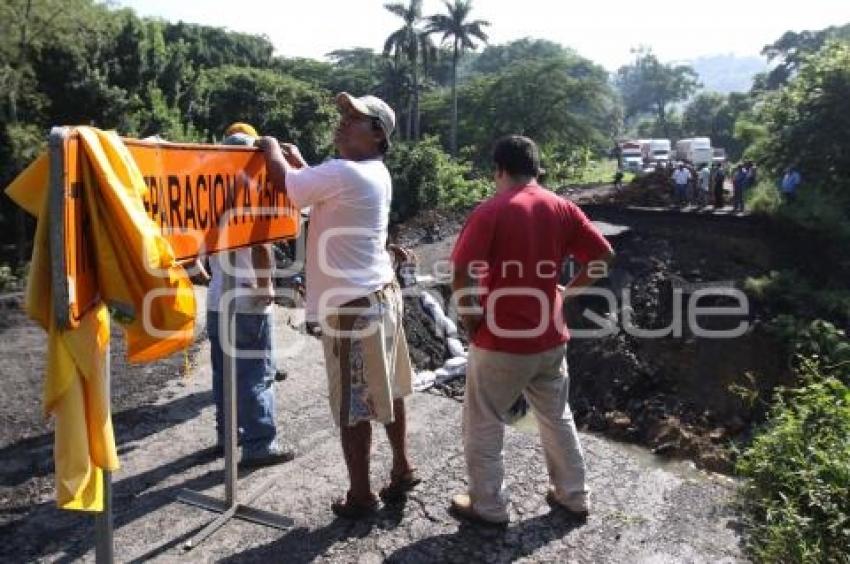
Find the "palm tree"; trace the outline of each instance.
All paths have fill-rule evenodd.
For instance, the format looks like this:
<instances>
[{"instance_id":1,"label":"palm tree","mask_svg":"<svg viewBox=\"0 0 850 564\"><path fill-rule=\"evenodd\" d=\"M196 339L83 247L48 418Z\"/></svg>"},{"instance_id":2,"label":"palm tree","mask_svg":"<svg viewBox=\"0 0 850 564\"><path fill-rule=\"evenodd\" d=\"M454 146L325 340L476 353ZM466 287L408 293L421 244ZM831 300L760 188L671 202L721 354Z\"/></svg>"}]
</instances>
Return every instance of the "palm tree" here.
<instances>
[{"instance_id":1,"label":"palm tree","mask_svg":"<svg viewBox=\"0 0 850 564\"><path fill-rule=\"evenodd\" d=\"M433 57L436 50L430 39L429 34L418 27L422 19L422 0L409 0L409 4L405 5L401 3L389 3L384 6L387 10L403 19L404 25L395 31L386 39L383 52L386 57L392 53L396 60L397 66L402 57L409 63L412 76L412 89L411 104L407 117L407 137L414 140L419 138L420 130L419 101L420 90L419 77L419 70L420 60L423 65L427 65L429 59Z\"/></svg>"},{"instance_id":2,"label":"palm tree","mask_svg":"<svg viewBox=\"0 0 850 564\"><path fill-rule=\"evenodd\" d=\"M429 33L443 33L442 42L444 43L450 38L452 42L452 112L450 142L451 154L456 157L457 151L458 109L457 84L457 67L459 58L463 51L476 48L473 38L486 43L488 37L482 28L490 25L488 21L481 20L467 21L472 7L472 0L453 0L454 2L444 1L448 13L429 16L429 24L426 30Z\"/></svg>"}]
</instances>

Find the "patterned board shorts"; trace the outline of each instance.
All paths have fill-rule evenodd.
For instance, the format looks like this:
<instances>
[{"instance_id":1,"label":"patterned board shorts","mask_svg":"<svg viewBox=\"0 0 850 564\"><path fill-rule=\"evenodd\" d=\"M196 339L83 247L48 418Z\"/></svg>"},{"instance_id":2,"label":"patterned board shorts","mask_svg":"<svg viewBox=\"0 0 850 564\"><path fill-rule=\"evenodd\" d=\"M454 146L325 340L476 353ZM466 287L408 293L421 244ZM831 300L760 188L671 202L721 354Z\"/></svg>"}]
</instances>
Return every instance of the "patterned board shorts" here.
<instances>
[{"instance_id":1,"label":"patterned board shorts","mask_svg":"<svg viewBox=\"0 0 850 564\"><path fill-rule=\"evenodd\" d=\"M403 303L399 285L394 282L375 292L347 303L325 318L322 340L328 377L330 406L336 425L349 427L363 421L375 420L386 425L394 421L393 400L412 394L412 371L403 324Z\"/></svg>"}]
</instances>

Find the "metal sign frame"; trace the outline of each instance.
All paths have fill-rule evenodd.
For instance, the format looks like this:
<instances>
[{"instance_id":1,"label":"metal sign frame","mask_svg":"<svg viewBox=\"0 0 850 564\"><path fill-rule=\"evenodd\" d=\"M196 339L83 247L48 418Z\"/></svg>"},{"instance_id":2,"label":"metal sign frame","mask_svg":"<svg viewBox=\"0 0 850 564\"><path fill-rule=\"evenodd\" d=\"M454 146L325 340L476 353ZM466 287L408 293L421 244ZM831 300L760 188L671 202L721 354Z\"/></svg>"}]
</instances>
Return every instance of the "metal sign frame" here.
<instances>
[{"instance_id":1,"label":"metal sign frame","mask_svg":"<svg viewBox=\"0 0 850 564\"><path fill-rule=\"evenodd\" d=\"M238 433L237 424L236 379L236 357L231 354L232 345L235 341L235 310L232 299L226 299L232 294L235 287L235 278L226 271L223 275L222 297L219 304L220 322L226 324L225 330L228 337L226 341L229 346L223 348L223 376L224 464L225 493L224 501L192 490L184 489L178 496L178 501L221 514L193 537L184 543L184 550L191 550L227 523L230 519L235 518L282 530L286 530L294 525L294 521L290 518L248 506L263 493L271 488L276 479L270 479L248 495L244 503L239 503L237 489L238 471L236 454ZM234 253L228 250L226 259L230 265L234 265Z\"/></svg>"},{"instance_id":2,"label":"metal sign frame","mask_svg":"<svg viewBox=\"0 0 850 564\"><path fill-rule=\"evenodd\" d=\"M78 167L79 154L69 158L68 149L73 130L68 127L53 127L48 140L50 167L48 193L48 211L51 224L49 239L53 309L55 321L60 329L65 330L76 326L71 307L78 295L74 286L75 282L69 274L70 262L78 258L68 254L69 230L76 237L82 237L82 225L71 225L67 214L77 212L69 204L75 196L69 183L69 162ZM284 530L293 527L294 521L290 518L247 506L272 486L275 479L270 479L246 498L246 503L238 503L236 449L237 445L236 360L232 355L225 353L224 396L225 443L225 499L221 500L186 489L178 497L179 501L213 511L221 514L184 545L188 551L224 525L231 517ZM104 509L95 516L95 559L98 564L111 564L115 561L112 478L111 472L104 470ZM222 301L222 318L226 320L231 343L235 342L235 313L232 304ZM110 347L107 343L105 368L107 377L111 379ZM232 276L226 275L224 282L225 293L235 286ZM84 314L83 306L89 304L78 304L80 317ZM81 195L77 193L75 205L81 205ZM79 248L85 250L85 243Z\"/></svg>"}]
</instances>

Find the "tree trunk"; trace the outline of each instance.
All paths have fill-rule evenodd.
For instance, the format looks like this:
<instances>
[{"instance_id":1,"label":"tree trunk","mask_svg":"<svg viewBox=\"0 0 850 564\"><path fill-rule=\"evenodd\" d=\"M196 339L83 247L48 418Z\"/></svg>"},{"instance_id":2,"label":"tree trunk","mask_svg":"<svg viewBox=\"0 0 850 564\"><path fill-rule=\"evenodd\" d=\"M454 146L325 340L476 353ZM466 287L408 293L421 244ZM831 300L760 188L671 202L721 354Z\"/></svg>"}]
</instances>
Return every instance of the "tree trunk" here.
<instances>
[{"instance_id":1,"label":"tree trunk","mask_svg":"<svg viewBox=\"0 0 850 564\"><path fill-rule=\"evenodd\" d=\"M670 138L669 129L668 124L666 118L666 112L665 105L662 101L657 103L658 111L658 122L664 132L665 138Z\"/></svg>"},{"instance_id":2,"label":"tree trunk","mask_svg":"<svg viewBox=\"0 0 850 564\"><path fill-rule=\"evenodd\" d=\"M414 141L418 141L420 137L420 119L419 96L418 62L414 59L413 64L413 98L412 102L413 108L413 127L412 138Z\"/></svg>"},{"instance_id":3,"label":"tree trunk","mask_svg":"<svg viewBox=\"0 0 850 564\"><path fill-rule=\"evenodd\" d=\"M412 140L413 122L413 98L411 97L408 102L408 105L405 118L406 118L405 139L408 141Z\"/></svg>"},{"instance_id":4,"label":"tree trunk","mask_svg":"<svg viewBox=\"0 0 850 564\"><path fill-rule=\"evenodd\" d=\"M452 113L451 120L450 147L451 155L456 158L458 147L457 143L458 125L458 107L457 84L458 45L458 41L456 37L454 44L452 67Z\"/></svg>"},{"instance_id":5,"label":"tree trunk","mask_svg":"<svg viewBox=\"0 0 850 564\"><path fill-rule=\"evenodd\" d=\"M13 85L9 92L10 119L9 125L17 125L18 121L17 100L17 91L20 84L18 76L22 71L26 55L28 27L32 4L32 0L27 0L24 16L21 28L18 57L15 66L15 77L13 81ZM17 206L16 213L17 241L16 249L17 261L18 265L23 265L27 259L27 244L28 240L27 233L27 225L25 211L21 208Z\"/></svg>"}]
</instances>

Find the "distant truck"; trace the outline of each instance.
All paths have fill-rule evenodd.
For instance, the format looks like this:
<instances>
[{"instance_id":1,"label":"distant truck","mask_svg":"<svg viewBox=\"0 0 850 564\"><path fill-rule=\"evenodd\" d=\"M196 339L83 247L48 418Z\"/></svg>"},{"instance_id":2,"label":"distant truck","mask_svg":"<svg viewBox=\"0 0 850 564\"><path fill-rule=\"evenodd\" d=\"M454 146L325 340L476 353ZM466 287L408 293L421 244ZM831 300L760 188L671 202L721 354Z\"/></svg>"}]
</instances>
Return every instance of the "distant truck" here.
<instances>
[{"instance_id":1,"label":"distant truck","mask_svg":"<svg viewBox=\"0 0 850 564\"><path fill-rule=\"evenodd\" d=\"M642 157L646 165L654 165L664 167L670 162L671 144L670 139L649 139L641 141Z\"/></svg>"},{"instance_id":2,"label":"distant truck","mask_svg":"<svg viewBox=\"0 0 850 564\"><path fill-rule=\"evenodd\" d=\"M725 148L714 147L713 150L713 163L720 164L721 166L726 164L727 160L727 156Z\"/></svg>"},{"instance_id":3,"label":"distant truck","mask_svg":"<svg viewBox=\"0 0 850 564\"><path fill-rule=\"evenodd\" d=\"M636 173L640 173L643 168L643 160L641 150L641 144L637 141L624 141L619 143L619 168L622 170Z\"/></svg>"},{"instance_id":4,"label":"distant truck","mask_svg":"<svg viewBox=\"0 0 850 564\"><path fill-rule=\"evenodd\" d=\"M714 154L712 149L710 137L696 137L694 138L682 139L676 142L676 156L677 160L688 162L696 166L705 164L710 165L713 161Z\"/></svg>"}]
</instances>

